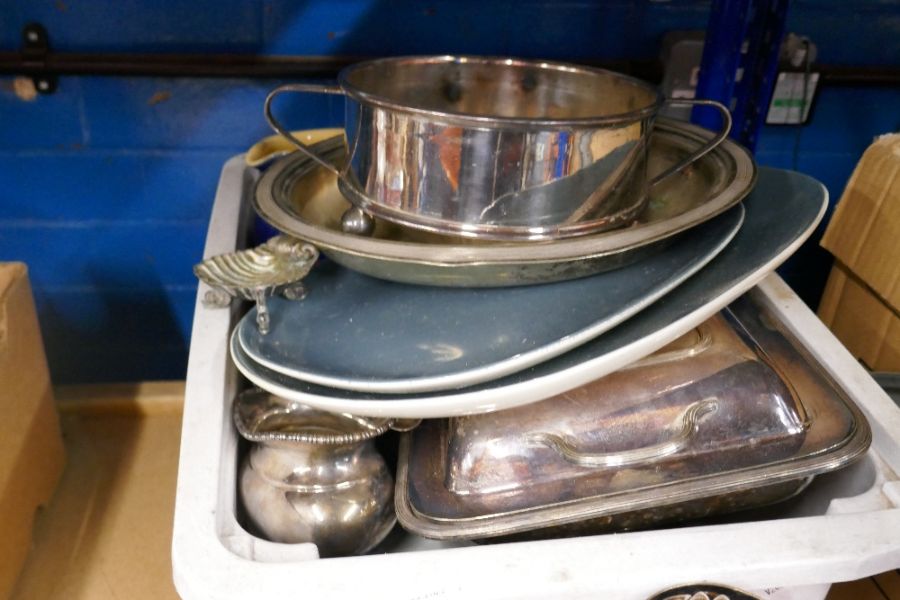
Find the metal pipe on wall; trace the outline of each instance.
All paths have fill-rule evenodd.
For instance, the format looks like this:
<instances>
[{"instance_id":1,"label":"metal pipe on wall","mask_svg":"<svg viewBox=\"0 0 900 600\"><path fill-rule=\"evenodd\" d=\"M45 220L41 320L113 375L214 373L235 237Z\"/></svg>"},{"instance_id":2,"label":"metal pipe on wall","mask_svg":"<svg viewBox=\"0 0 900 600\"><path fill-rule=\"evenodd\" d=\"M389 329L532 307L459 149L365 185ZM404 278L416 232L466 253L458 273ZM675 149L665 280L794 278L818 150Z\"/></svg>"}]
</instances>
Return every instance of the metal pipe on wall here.
<instances>
[{"instance_id":1,"label":"metal pipe on wall","mask_svg":"<svg viewBox=\"0 0 900 600\"><path fill-rule=\"evenodd\" d=\"M75 75L240 78L278 78L301 77L334 78L344 66L373 57L330 56L326 57L245 55L237 54L131 54L107 53L71 53L51 52L40 62L26 59L21 52L0 52L0 75L48 75L71 76ZM890 66L824 65L814 63L812 70L821 74L823 83L833 85L900 85L900 67ZM662 66L655 60L618 60L614 61L577 61L590 66L607 68L653 81L661 79Z\"/></svg>"}]
</instances>

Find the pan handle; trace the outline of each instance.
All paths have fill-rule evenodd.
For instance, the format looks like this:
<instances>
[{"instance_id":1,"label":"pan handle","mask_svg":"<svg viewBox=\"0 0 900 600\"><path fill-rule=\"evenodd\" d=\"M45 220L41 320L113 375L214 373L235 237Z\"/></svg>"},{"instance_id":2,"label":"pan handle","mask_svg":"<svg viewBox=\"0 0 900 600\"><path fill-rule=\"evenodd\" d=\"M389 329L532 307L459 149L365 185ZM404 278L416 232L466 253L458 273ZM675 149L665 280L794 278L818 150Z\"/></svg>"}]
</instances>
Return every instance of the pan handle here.
<instances>
[{"instance_id":1,"label":"pan handle","mask_svg":"<svg viewBox=\"0 0 900 600\"><path fill-rule=\"evenodd\" d=\"M665 104L688 106L711 106L720 112L722 119L722 125L720 131L705 144L690 155L650 180L649 185L652 187L684 169L720 145L729 135L732 125L732 119L728 108L716 101L711 100L679 99L670 98L665 100Z\"/></svg>"},{"instance_id":2,"label":"pan handle","mask_svg":"<svg viewBox=\"0 0 900 600\"><path fill-rule=\"evenodd\" d=\"M299 140L276 119L272 112L271 104L275 97L286 92L317 93L336 95L344 95L343 91L339 86L333 85L302 83L293 83L279 86L270 92L265 99L264 108L264 115L271 128L290 142L302 153L333 173L340 179L352 186L352 182L334 165L321 157L308 146Z\"/></svg>"},{"instance_id":3,"label":"pan handle","mask_svg":"<svg viewBox=\"0 0 900 600\"><path fill-rule=\"evenodd\" d=\"M707 398L689 405L680 418L680 430L669 440L646 447L616 452L600 453L589 453L578 450L572 441L561 435L549 433L537 433L529 436L529 440L549 447L561 455L565 460L578 466L595 468L612 467L624 467L655 460L674 454L684 448L696 435L700 419L705 415L716 411L718 407L717 402L714 398Z\"/></svg>"}]
</instances>

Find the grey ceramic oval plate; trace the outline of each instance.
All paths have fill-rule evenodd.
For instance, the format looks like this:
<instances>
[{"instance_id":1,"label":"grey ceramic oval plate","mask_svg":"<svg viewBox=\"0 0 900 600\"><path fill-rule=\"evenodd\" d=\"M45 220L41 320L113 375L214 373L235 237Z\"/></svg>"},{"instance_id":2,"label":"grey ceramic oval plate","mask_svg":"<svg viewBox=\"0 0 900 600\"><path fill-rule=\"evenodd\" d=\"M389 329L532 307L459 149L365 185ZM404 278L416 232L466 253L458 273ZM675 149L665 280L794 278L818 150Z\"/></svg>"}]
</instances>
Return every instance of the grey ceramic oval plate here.
<instances>
[{"instance_id":1,"label":"grey ceramic oval plate","mask_svg":"<svg viewBox=\"0 0 900 600\"><path fill-rule=\"evenodd\" d=\"M242 351L236 335L232 337L231 354L238 369L255 384L273 393L322 409L361 415L406 418L431 418L493 411L531 403L563 392L593 380L649 354L692 329L758 283L784 261L807 239L821 219L827 205L827 191L819 182L805 175L777 169L761 168L758 185L744 203L746 211L744 223L732 242L706 267L664 297L615 328L557 357L502 378L452 391L417 394L380 394L349 391L314 384L280 374L249 359Z\"/></svg>"},{"instance_id":2,"label":"grey ceramic oval plate","mask_svg":"<svg viewBox=\"0 0 900 600\"><path fill-rule=\"evenodd\" d=\"M276 297L269 300L270 332L262 336L256 324L256 309L251 310L238 325L240 346L253 361L292 377L337 388L382 393L413 393L457 388L495 379L557 356L621 323L679 285L715 257L735 235L743 221L744 209L739 206L673 239L665 250L629 266L584 278L544 285L506 288L448 288L402 284L369 277L331 263L319 265L303 282L309 294L298 303Z\"/></svg>"},{"instance_id":3,"label":"grey ceramic oval plate","mask_svg":"<svg viewBox=\"0 0 900 600\"><path fill-rule=\"evenodd\" d=\"M333 174L296 152L280 159L267 169L256 186L253 203L258 214L277 229L315 244L320 251L342 265L379 278L417 284L474 287L492 287L551 282L581 277L617 268L648 255L666 239L722 213L745 197L754 185L757 170L747 150L728 140L687 169L654 188L647 208L634 226L614 231L550 242L488 243L424 233L378 221L373 238L346 234L340 230L340 217L350 205L340 194ZM660 172L686 156L712 136L712 132L687 124L659 119L651 136L649 172ZM342 137L317 143L318 152L338 165L346 158Z\"/></svg>"}]
</instances>

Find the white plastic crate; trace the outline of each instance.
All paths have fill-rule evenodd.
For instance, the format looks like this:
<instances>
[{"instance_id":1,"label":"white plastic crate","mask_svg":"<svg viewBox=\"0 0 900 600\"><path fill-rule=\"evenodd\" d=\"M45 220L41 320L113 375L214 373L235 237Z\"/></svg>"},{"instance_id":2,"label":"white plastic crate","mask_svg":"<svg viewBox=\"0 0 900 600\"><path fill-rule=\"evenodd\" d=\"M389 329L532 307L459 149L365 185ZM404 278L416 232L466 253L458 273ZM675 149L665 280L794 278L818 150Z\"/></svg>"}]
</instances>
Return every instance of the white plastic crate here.
<instances>
[{"instance_id":1,"label":"white plastic crate","mask_svg":"<svg viewBox=\"0 0 900 600\"><path fill-rule=\"evenodd\" d=\"M230 404L238 388L238 376L227 355L227 339L239 309L205 309L200 300L208 288L201 284L195 314L188 371L173 540L173 567L176 586L184 600L221 599L353 598L411 600L462 598L531 599L645 598L668 586L708 580L745 589L776 599L823 598L831 582L857 579L900 566L900 410L792 291L774 274L759 285L768 303L866 414L873 430L873 445L865 459L845 470L817 478L800 499L783 505L774 519L555 540L475 546L446 544L406 535L393 540L388 551L361 557L319 559L313 544L286 545L268 542L248 534L236 520L237 435L230 421ZM256 175L238 156L225 163L217 193L204 255L209 256L242 247L251 214L249 198Z\"/></svg>"}]
</instances>

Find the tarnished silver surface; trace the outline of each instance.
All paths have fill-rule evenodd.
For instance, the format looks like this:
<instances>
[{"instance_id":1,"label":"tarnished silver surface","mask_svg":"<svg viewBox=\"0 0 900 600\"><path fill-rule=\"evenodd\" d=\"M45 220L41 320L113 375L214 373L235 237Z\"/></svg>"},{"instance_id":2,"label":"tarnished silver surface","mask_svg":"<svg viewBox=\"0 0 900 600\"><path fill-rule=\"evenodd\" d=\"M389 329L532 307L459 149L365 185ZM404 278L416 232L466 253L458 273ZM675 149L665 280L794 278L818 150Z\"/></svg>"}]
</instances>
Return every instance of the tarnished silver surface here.
<instances>
[{"instance_id":1,"label":"tarnished silver surface","mask_svg":"<svg viewBox=\"0 0 900 600\"><path fill-rule=\"evenodd\" d=\"M350 65L339 74L339 87L289 83L274 90L266 100L265 114L273 128L339 176L339 189L353 204L378 217L406 226L436 233L495 240L533 240L556 239L613 229L633 222L645 206L651 181L647 176L648 137L663 100L655 88L639 80L609 71L565 64L508 59L442 56L387 58ZM345 126L349 160L338 170L286 131L272 115L271 102L276 95L286 91L345 94ZM676 168L682 168L723 141L730 127L730 116L726 108L712 101L680 101L716 107L723 114L723 131Z\"/></svg>"},{"instance_id":2,"label":"tarnished silver surface","mask_svg":"<svg viewBox=\"0 0 900 600\"><path fill-rule=\"evenodd\" d=\"M337 189L337 176L299 153L281 159L262 175L253 198L259 215L280 230L313 243L326 255L343 265L375 277L415 284L476 287L520 285L578 278L626 265L662 247L667 239L726 210L747 195L756 181L756 168L748 152L728 140L689 168L652 189L650 202L632 226L620 230L549 242L489 243L411 230L377 219L372 237L352 236L341 230L341 216L352 206ZM691 125L659 120L650 139L649 173L661 174L685 159L710 139L712 133ZM313 150L337 166L345 164L347 151L341 136L316 144Z\"/></svg>"},{"instance_id":3,"label":"tarnished silver surface","mask_svg":"<svg viewBox=\"0 0 900 600\"><path fill-rule=\"evenodd\" d=\"M627 467L661 459L683 450L697 439L701 418L718 410L718 404L714 396L690 403L668 428L673 430L670 438L646 446L625 450L598 452L585 451L579 447L579 441L567 435L551 432L537 432L526 436L529 442L546 446L554 450L567 461L581 467Z\"/></svg>"},{"instance_id":4,"label":"tarnished silver surface","mask_svg":"<svg viewBox=\"0 0 900 600\"><path fill-rule=\"evenodd\" d=\"M441 539L478 539L515 535L542 537L639 528L742 509L783 500L801 491L815 475L842 467L866 452L871 436L866 419L750 293L688 335L646 359L589 384L535 404L487 414L428 421L404 438L399 461L396 502L400 524L416 534Z\"/></svg>"},{"instance_id":5,"label":"tarnished silver surface","mask_svg":"<svg viewBox=\"0 0 900 600\"><path fill-rule=\"evenodd\" d=\"M278 235L256 248L214 256L194 266L194 273L199 279L213 288L213 294L204 299L207 303L214 306L225 306L230 298L239 297L256 302L257 308L257 323L260 333L265 334L269 332L269 315L266 305L266 298L276 293L280 293L289 299L301 299L305 293L300 282L308 273L318 258L318 251L314 246L285 235Z\"/></svg>"},{"instance_id":6,"label":"tarnished silver surface","mask_svg":"<svg viewBox=\"0 0 900 600\"><path fill-rule=\"evenodd\" d=\"M234 422L240 434L254 443L241 466L239 477L240 497L247 515L254 528L271 541L289 543L311 542L316 544L322 557L362 554L374 547L388 534L395 522L392 499L393 481L384 460L374 448L373 439L390 428L391 420L329 413L288 401L257 389L241 393L233 405Z\"/></svg>"}]
</instances>

